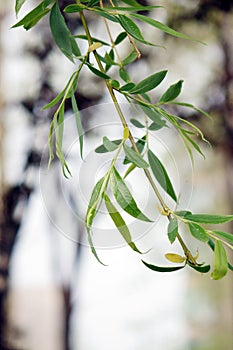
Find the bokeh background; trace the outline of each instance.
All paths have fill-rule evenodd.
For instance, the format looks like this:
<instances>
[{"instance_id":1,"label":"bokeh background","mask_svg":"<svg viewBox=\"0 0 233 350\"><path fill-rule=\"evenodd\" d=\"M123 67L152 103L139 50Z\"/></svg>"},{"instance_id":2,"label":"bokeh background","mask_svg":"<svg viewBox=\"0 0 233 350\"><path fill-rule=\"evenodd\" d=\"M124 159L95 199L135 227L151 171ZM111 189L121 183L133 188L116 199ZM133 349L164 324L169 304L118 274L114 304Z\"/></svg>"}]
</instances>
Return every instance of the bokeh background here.
<instances>
[{"instance_id":1,"label":"bokeh background","mask_svg":"<svg viewBox=\"0 0 233 350\"><path fill-rule=\"evenodd\" d=\"M61 91L75 67L64 58L54 44L49 31L48 20L43 20L28 33L23 29L9 29L16 22L13 0L0 0L0 184L1 188L0 207L0 289L1 349L47 350L138 350L231 350L233 345L232 282L231 272L221 281L216 282L189 269L171 274L161 274L146 270L137 257L120 240L103 213L95 226L97 250L107 267L99 265L92 255L86 241L83 219L86 205L94 183L109 163L109 158L95 157L93 150L100 142L104 133L116 138L122 133L103 83L84 69L80 79L77 101L83 122L86 138L83 163L77 152L77 140L70 107L67 103L65 146L73 176L70 180L64 180L58 160L47 171L47 140L52 111L41 111L41 107L47 103ZM151 41L164 45L166 49L139 46L143 58L129 67L132 78L136 81L156 71L168 69L169 73L158 94L180 78L185 80L180 100L194 104L212 114L212 121L196 112L176 108L175 112L193 122L203 130L212 147L202 144L207 160L195 156L194 171L175 132L166 130L159 132L154 139L155 146L174 178L176 187L181 193L181 204L196 212L232 213L233 203L233 2L212 0L192 1L150 1L142 0L142 4L163 5L166 9L153 10L150 15L185 33L205 42L206 45L172 38L156 30L143 28L144 35ZM165 233L165 222L154 214L155 206L150 191L138 173L132 179L132 191L148 214L156 216L156 221L152 229L130 222L138 246L145 250L154 247L146 256L148 261L164 264L163 251L178 251L179 247L169 247ZM96 37L108 39L104 25L89 13L90 30ZM212 256L207 248L189 238L184 231L185 239L212 263ZM81 33L77 16L66 16L67 22L73 33ZM26 1L19 18L32 8L36 1ZM121 45L122 55L127 53L130 45ZM126 114L130 117L132 112L121 102ZM62 0L58 3L64 8L70 1ZM119 28L112 26L113 36L117 35ZM232 230L232 225L223 225L224 230ZM80 43L81 48L85 48L85 43Z\"/></svg>"}]
</instances>

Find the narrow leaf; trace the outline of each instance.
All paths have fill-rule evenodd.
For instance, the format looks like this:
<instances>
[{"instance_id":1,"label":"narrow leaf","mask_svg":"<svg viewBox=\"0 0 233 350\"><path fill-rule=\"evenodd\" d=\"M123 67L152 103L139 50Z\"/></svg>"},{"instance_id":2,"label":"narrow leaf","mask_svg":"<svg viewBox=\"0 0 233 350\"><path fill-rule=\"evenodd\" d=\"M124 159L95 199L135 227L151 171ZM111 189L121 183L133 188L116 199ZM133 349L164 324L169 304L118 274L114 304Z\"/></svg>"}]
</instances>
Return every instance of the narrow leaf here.
<instances>
[{"instance_id":1,"label":"narrow leaf","mask_svg":"<svg viewBox=\"0 0 233 350\"><path fill-rule=\"evenodd\" d=\"M66 24L63 16L61 13L58 3L56 2L53 6L51 11L50 18L50 25L52 34L54 39L56 43L59 48L63 53L66 56L72 61L73 61L72 54L72 48L70 39L71 35L71 34Z\"/></svg>"},{"instance_id":2,"label":"narrow leaf","mask_svg":"<svg viewBox=\"0 0 233 350\"><path fill-rule=\"evenodd\" d=\"M105 266L106 266L99 258L93 243L90 229L87 229L88 237L88 241L92 252L95 257L99 263Z\"/></svg>"},{"instance_id":3,"label":"narrow leaf","mask_svg":"<svg viewBox=\"0 0 233 350\"><path fill-rule=\"evenodd\" d=\"M110 141L105 135L103 138L103 144L104 146L107 150L109 152L115 151L118 147L118 145L114 142Z\"/></svg>"},{"instance_id":4,"label":"narrow leaf","mask_svg":"<svg viewBox=\"0 0 233 350\"><path fill-rule=\"evenodd\" d=\"M117 45L121 43L127 36L127 33L125 32L121 32L117 37L115 40L114 44Z\"/></svg>"},{"instance_id":5,"label":"narrow leaf","mask_svg":"<svg viewBox=\"0 0 233 350\"><path fill-rule=\"evenodd\" d=\"M138 128L145 128L145 125L144 125L137 120L133 118L130 119L130 120L133 125Z\"/></svg>"},{"instance_id":6,"label":"narrow leaf","mask_svg":"<svg viewBox=\"0 0 233 350\"><path fill-rule=\"evenodd\" d=\"M215 244L214 253L214 269L212 273L211 274L211 278L215 280L218 280L222 278L227 274L228 266L227 257L226 252L222 244L218 239Z\"/></svg>"},{"instance_id":7,"label":"narrow leaf","mask_svg":"<svg viewBox=\"0 0 233 350\"><path fill-rule=\"evenodd\" d=\"M140 30L136 24L130 18L125 15L118 15L119 21L122 26L133 38L141 40L145 40L144 39Z\"/></svg>"},{"instance_id":8,"label":"narrow leaf","mask_svg":"<svg viewBox=\"0 0 233 350\"><path fill-rule=\"evenodd\" d=\"M150 91L159 85L164 79L167 73L167 70L165 70L156 73L146 78L136 85L130 92L132 94L139 94L144 93Z\"/></svg>"},{"instance_id":9,"label":"narrow leaf","mask_svg":"<svg viewBox=\"0 0 233 350\"><path fill-rule=\"evenodd\" d=\"M149 218L144 215L138 207L133 197L124 181L114 166L110 176L110 181L111 189L113 193L116 200L123 210L125 211L132 216L140 220L150 222L152 221Z\"/></svg>"},{"instance_id":10,"label":"narrow leaf","mask_svg":"<svg viewBox=\"0 0 233 350\"><path fill-rule=\"evenodd\" d=\"M142 168L148 168L149 166L149 164L144 160L140 154L136 153L133 149L129 147L125 144L123 145L125 153L129 161L136 165L137 167Z\"/></svg>"},{"instance_id":11,"label":"narrow leaf","mask_svg":"<svg viewBox=\"0 0 233 350\"><path fill-rule=\"evenodd\" d=\"M172 262L177 263L183 263L186 259L186 257L184 257L178 254L170 253L166 253L165 255L166 259Z\"/></svg>"},{"instance_id":12,"label":"narrow leaf","mask_svg":"<svg viewBox=\"0 0 233 350\"><path fill-rule=\"evenodd\" d=\"M110 200L110 199L105 193L104 198L106 207L110 216L118 230L121 234L124 239L131 248L135 251L141 254L141 253L136 246L132 241L131 235L129 230L124 220L120 214Z\"/></svg>"},{"instance_id":13,"label":"narrow leaf","mask_svg":"<svg viewBox=\"0 0 233 350\"><path fill-rule=\"evenodd\" d=\"M229 241L232 245L233 243L233 234L231 233L224 232L222 231L215 230L214 229L213 234L223 239Z\"/></svg>"},{"instance_id":14,"label":"narrow leaf","mask_svg":"<svg viewBox=\"0 0 233 350\"><path fill-rule=\"evenodd\" d=\"M103 72L102 72L94 67L90 64L87 64L88 67L94 74L103 79L110 79L110 76Z\"/></svg>"},{"instance_id":15,"label":"narrow leaf","mask_svg":"<svg viewBox=\"0 0 233 350\"><path fill-rule=\"evenodd\" d=\"M95 216L97 212L97 208L100 201L102 197L102 191L105 178L106 177L102 177L96 184L92 192L91 197L89 202L85 220L86 225L88 230L90 230L91 227Z\"/></svg>"},{"instance_id":16,"label":"narrow leaf","mask_svg":"<svg viewBox=\"0 0 233 350\"><path fill-rule=\"evenodd\" d=\"M197 271L201 273L208 273L210 269L210 265L195 265L191 263L188 261L187 260L187 264L192 268Z\"/></svg>"},{"instance_id":17,"label":"narrow leaf","mask_svg":"<svg viewBox=\"0 0 233 350\"><path fill-rule=\"evenodd\" d=\"M196 224L190 223L188 223L190 232L193 236L194 237L199 240L203 242L208 242L209 238L205 230L200 226Z\"/></svg>"},{"instance_id":18,"label":"narrow leaf","mask_svg":"<svg viewBox=\"0 0 233 350\"><path fill-rule=\"evenodd\" d=\"M64 10L64 12L69 13L73 13L83 11L86 7L85 5L79 4L73 4L66 6Z\"/></svg>"},{"instance_id":19,"label":"narrow leaf","mask_svg":"<svg viewBox=\"0 0 233 350\"><path fill-rule=\"evenodd\" d=\"M170 86L162 96L159 101L164 103L172 101L180 94L182 88L183 80L181 80L176 83Z\"/></svg>"},{"instance_id":20,"label":"narrow leaf","mask_svg":"<svg viewBox=\"0 0 233 350\"><path fill-rule=\"evenodd\" d=\"M189 36L181 33L169 27L163 23L162 23L147 16L146 16L139 14L131 14L131 17L133 17L146 23L168 34L182 39L197 41Z\"/></svg>"},{"instance_id":21,"label":"narrow leaf","mask_svg":"<svg viewBox=\"0 0 233 350\"><path fill-rule=\"evenodd\" d=\"M183 266L167 267L161 267L146 263L146 262L142 260L143 264L150 269L154 271L161 272L171 272L179 270L185 267L185 265Z\"/></svg>"},{"instance_id":22,"label":"narrow leaf","mask_svg":"<svg viewBox=\"0 0 233 350\"><path fill-rule=\"evenodd\" d=\"M167 231L169 240L170 240L171 244L175 241L176 238L178 233L178 222L176 218L172 218L168 225Z\"/></svg>"},{"instance_id":23,"label":"narrow leaf","mask_svg":"<svg viewBox=\"0 0 233 350\"><path fill-rule=\"evenodd\" d=\"M76 125L78 133L79 139L80 153L82 159L83 157L83 131L82 124L79 111L78 109L76 100L74 94L72 94L71 97L71 101L73 110L75 117Z\"/></svg>"},{"instance_id":24,"label":"narrow leaf","mask_svg":"<svg viewBox=\"0 0 233 350\"><path fill-rule=\"evenodd\" d=\"M51 10L46 7L54 0L46 0L48 1L43 1L36 7L26 15L18 22L14 25L11 27L13 28L17 27L22 26L27 30L31 29L33 26L37 24L39 20L45 16L45 15Z\"/></svg>"},{"instance_id":25,"label":"narrow leaf","mask_svg":"<svg viewBox=\"0 0 233 350\"><path fill-rule=\"evenodd\" d=\"M26 0L16 0L15 7L16 16L17 16L22 6Z\"/></svg>"},{"instance_id":26,"label":"narrow leaf","mask_svg":"<svg viewBox=\"0 0 233 350\"><path fill-rule=\"evenodd\" d=\"M126 91L127 92L128 91L134 87L136 85L134 83L130 82L122 86L122 87L118 90L123 92Z\"/></svg>"},{"instance_id":27,"label":"narrow leaf","mask_svg":"<svg viewBox=\"0 0 233 350\"><path fill-rule=\"evenodd\" d=\"M154 176L163 189L167 192L172 199L177 202L177 198L173 187L168 175L162 163L161 162L155 155L151 150L148 150L148 158L150 166L154 175Z\"/></svg>"},{"instance_id":28,"label":"narrow leaf","mask_svg":"<svg viewBox=\"0 0 233 350\"><path fill-rule=\"evenodd\" d=\"M95 151L97 153L105 153L109 152L107 148L102 144L102 145L96 148ZM120 139L111 141L113 143L118 146L122 141L122 139Z\"/></svg>"},{"instance_id":29,"label":"narrow leaf","mask_svg":"<svg viewBox=\"0 0 233 350\"><path fill-rule=\"evenodd\" d=\"M208 224L219 224L231 221L233 220L233 215L225 215L227 216L219 215L200 214L189 214L184 216L185 219L194 222Z\"/></svg>"},{"instance_id":30,"label":"narrow leaf","mask_svg":"<svg viewBox=\"0 0 233 350\"><path fill-rule=\"evenodd\" d=\"M142 153L143 149L144 150L146 142L146 137L148 136L144 135L143 137L139 139L136 143L137 148L140 153ZM131 163L131 162L126 156L123 162L123 164L127 164ZM131 148L133 149L132 146Z\"/></svg>"}]
</instances>

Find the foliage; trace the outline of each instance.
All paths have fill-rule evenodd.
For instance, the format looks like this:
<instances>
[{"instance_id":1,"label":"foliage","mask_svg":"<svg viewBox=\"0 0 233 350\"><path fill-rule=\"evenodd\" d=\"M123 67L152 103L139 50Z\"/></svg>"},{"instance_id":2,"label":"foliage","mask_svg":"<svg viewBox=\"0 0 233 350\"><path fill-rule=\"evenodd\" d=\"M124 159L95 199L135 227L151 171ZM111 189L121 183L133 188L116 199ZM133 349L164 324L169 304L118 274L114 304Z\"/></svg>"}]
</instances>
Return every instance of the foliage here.
<instances>
[{"instance_id":1,"label":"foliage","mask_svg":"<svg viewBox=\"0 0 233 350\"><path fill-rule=\"evenodd\" d=\"M62 148L65 105L66 100L70 99L75 117L80 145L80 153L82 158L83 146L82 124L75 97L75 93L78 87L79 75L85 65L93 74L103 80L114 104L122 124L122 139L110 140L107 136L103 136L103 143L94 151L98 153L113 152L113 157L110 167L104 176L94 186L87 210L85 221L91 249L96 258L100 261L92 241L92 225L101 205L104 204L116 228L130 247L137 253L142 254L132 240L130 231L118 209L111 201L111 195L116 199L117 205L127 213L135 218L149 223L153 221L141 211L125 182L125 177L138 168L145 172L145 180L149 182L162 208L161 213L168 218L167 235L171 244L178 240L184 252L184 256L167 252L165 256L170 262L182 265L167 267L161 267L142 261L146 267L154 271L165 272L176 271L187 266L201 273L208 273L211 265L197 262L198 256L193 256L179 233L179 228L181 224L186 226L192 236L203 243L208 244L214 252L214 264L211 276L215 281L226 275L228 268L232 270L232 266L228 262L224 245L232 249L233 245L233 235L222 231L206 229L206 224L216 225L233 220L233 215L224 215L194 214L189 211L173 211L166 205L159 191L165 191L175 203L178 203L178 198L166 168L150 147L148 130L155 132L164 127L172 127L176 128L193 161L193 150L204 156L200 147L196 140L196 136L202 141L207 142L201 130L188 121L170 113L165 106L175 104L194 109L206 116L207 113L188 103L175 101L181 92L183 80L176 82L167 88L156 103L152 103L149 94L166 78L167 70L156 72L136 84L131 79L127 66L131 63L140 58L141 54L137 46L138 42L152 47L160 46L153 42L149 42L143 35L138 23L143 22L152 29L159 30L169 35L186 40L195 40L179 32L156 20L138 12L155 9L160 10L159 6L142 6L135 0L111 0L103 2L102 0L70 0L70 4L66 6L63 13L60 8L58 0L44 0L23 18L16 23L13 27L23 26L27 31L35 26L43 17L48 16L52 35L56 44L61 51L77 68L70 78L62 92L52 101L43 108L58 107L52 119L49 136L50 154L50 163L53 158L53 142L55 138L56 154L60 160L65 177L71 176ZM116 92L124 97L136 110L144 115L144 120L130 119L133 127L145 130L144 136L136 141L125 117L116 98ZM85 15L89 11L104 21L109 35L109 44L91 35ZM72 34L65 21L64 14L72 13L81 19L84 33L76 36ZM132 49L125 58L121 58L118 49L118 45L125 40L131 41ZM116 168L116 162L121 152L126 155L123 163L127 168L123 177ZM114 40L112 37L110 23L115 22L121 29L120 33ZM79 45L79 40L87 40L89 49L85 52L81 52ZM15 9L17 15L26 0L16 0ZM117 67L119 78L112 79L111 72L111 67ZM105 47L105 55L100 55L99 47Z\"/></svg>"}]
</instances>

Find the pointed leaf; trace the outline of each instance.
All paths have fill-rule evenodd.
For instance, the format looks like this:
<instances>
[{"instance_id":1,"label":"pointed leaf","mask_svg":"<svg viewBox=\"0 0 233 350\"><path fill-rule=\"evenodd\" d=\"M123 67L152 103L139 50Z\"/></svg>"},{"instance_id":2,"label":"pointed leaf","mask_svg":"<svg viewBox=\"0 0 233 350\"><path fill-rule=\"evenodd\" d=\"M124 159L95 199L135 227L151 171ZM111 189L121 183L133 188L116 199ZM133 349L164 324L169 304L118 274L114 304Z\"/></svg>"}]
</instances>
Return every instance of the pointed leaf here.
<instances>
[{"instance_id":1,"label":"pointed leaf","mask_svg":"<svg viewBox=\"0 0 233 350\"><path fill-rule=\"evenodd\" d=\"M122 65L125 66L133 62L137 59L137 52L136 54L135 50L132 50L128 56L122 61Z\"/></svg>"},{"instance_id":2,"label":"pointed leaf","mask_svg":"<svg viewBox=\"0 0 233 350\"><path fill-rule=\"evenodd\" d=\"M150 91L156 87L162 82L165 77L167 73L167 70L165 70L156 73L146 78L139 83L131 90L130 89L130 94L139 94L144 93Z\"/></svg>"},{"instance_id":3,"label":"pointed leaf","mask_svg":"<svg viewBox=\"0 0 233 350\"><path fill-rule=\"evenodd\" d=\"M88 241L92 252L95 257L99 263L105 266L106 266L99 258L93 243L91 233L91 231L88 227L87 231L88 235Z\"/></svg>"},{"instance_id":4,"label":"pointed leaf","mask_svg":"<svg viewBox=\"0 0 233 350\"><path fill-rule=\"evenodd\" d=\"M144 39L140 30L136 24L130 18L125 15L118 15L119 21L121 25L126 31L126 32L130 34L133 38L141 40L145 40Z\"/></svg>"},{"instance_id":5,"label":"pointed leaf","mask_svg":"<svg viewBox=\"0 0 233 350\"><path fill-rule=\"evenodd\" d=\"M119 91L128 91L134 87L136 85L134 83L130 82L128 83L127 83L120 88Z\"/></svg>"},{"instance_id":6,"label":"pointed leaf","mask_svg":"<svg viewBox=\"0 0 233 350\"><path fill-rule=\"evenodd\" d=\"M96 148L95 151L97 153L105 153L109 152L107 148L106 148L104 144L102 144L102 145ZM119 139L111 141L113 143L118 146L122 141L122 139Z\"/></svg>"},{"instance_id":7,"label":"pointed leaf","mask_svg":"<svg viewBox=\"0 0 233 350\"><path fill-rule=\"evenodd\" d=\"M223 239L229 241L232 245L233 243L233 234L231 233L224 232L222 231L214 230L213 233L217 236Z\"/></svg>"},{"instance_id":8,"label":"pointed leaf","mask_svg":"<svg viewBox=\"0 0 233 350\"><path fill-rule=\"evenodd\" d=\"M16 16L17 16L22 6L26 0L16 0L15 7Z\"/></svg>"},{"instance_id":9,"label":"pointed leaf","mask_svg":"<svg viewBox=\"0 0 233 350\"><path fill-rule=\"evenodd\" d=\"M158 29L168 34L179 38L184 39L190 40L197 41L189 36L176 31L173 29L162 23L147 16L146 16L139 14L131 14L131 17L133 17L146 23L153 26Z\"/></svg>"},{"instance_id":10,"label":"pointed leaf","mask_svg":"<svg viewBox=\"0 0 233 350\"><path fill-rule=\"evenodd\" d=\"M121 32L117 37L115 40L114 45L115 43L115 46L119 44L127 37L127 33L124 31L125 32Z\"/></svg>"},{"instance_id":11,"label":"pointed leaf","mask_svg":"<svg viewBox=\"0 0 233 350\"><path fill-rule=\"evenodd\" d=\"M91 227L95 216L97 212L97 208L100 201L102 197L103 184L104 184L105 177L102 177L96 184L92 192L91 197L89 202L85 220L86 226L89 231Z\"/></svg>"},{"instance_id":12,"label":"pointed leaf","mask_svg":"<svg viewBox=\"0 0 233 350\"><path fill-rule=\"evenodd\" d=\"M79 111L78 109L76 100L74 94L72 94L71 97L71 101L73 110L75 117L76 125L78 133L79 139L80 153L82 159L83 157L83 131L82 124Z\"/></svg>"},{"instance_id":13,"label":"pointed leaf","mask_svg":"<svg viewBox=\"0 0 233 350\"><path fill-rule=\"evenodd\" d=\"M60 10L58 3L56 2L53 6L51 11L50 18L50 25L52 34L54 39L56 43L59 48L63 53L66 56L72 61L73 61L72 54L72 48L70 39L71 35L71 34L67 26L64 18Z\"/></svg>"},{"instance_id":14,"label":"pointed leaf","mask_svg":"<svg viewBox=\"0 0 233 350\"><path fill-rule=\"evenodd\" d=\"M224 215L226 216L221 215L217 215L201 214L187 214L189 215L185 215L184 218L190 221L199 223L210 224L219 224L231 221L233 220L233 215Z\"/></svg>"},{"instance_id":15,"label":"pointed leaf","mask_svg":"<svg viewBox=\"0 0 233 350\"><path fill-rule=\"evenodd\" d=\"M105 136L103 138L103 144L104 146L107 150L109 152L115 151L118 147L119 146L115 143L111 141Z\"/></svg>"},{"instance_id":16,"label":"pointed leaf","mask_svg":"<svg viewBox=\"0 0 233 350\"><path fill-rule=\"evenodd\" d=\"M188 223L190 232L193 236L194 237L199 240L203 242L208 242L209 238L205 230L200 226L196 224L190 223Z\"/></svg>"},{"instance_id":17,"label":"pointed leaf","mask_svg":"<svg viewBox=\"0 0 233 350\"><path fill-rule=\"evenodd\" d=\"M185 265L183 266L167 267L163 267L157 266L150 264L149 264L142 260L143 264L150 269L154 271L161 272L171 272L179 270L185 267Z\"/></svg>"},{"instance_id":18,"label":"pointed leaf","mask_svg":"<svg viewBox=\"0 0 233 350\"><path fill-rule=\"evenodd\" d=\"M131 248L135 251L141 254L141 253L136 246L132 241L131 235L129 230L124 220L120 214L110 200L110 198L105 194L104 196L105 204L109 214L118 230L121 234L124 239Z\"/></svg>"},{"instance_id":19,"label":"pointed leaf","mask_svg":"<svg viewBox=\"0 0 233 350\"><path fill-rule=\"evenodd\" d=\"M136 145L139 152L142 153L142 152L145 147L146 141L146 137L148 136L144 135L143 137L136 142ZM131 163L131 162L126 156L123 162L123 164L127 164Z\"/></svg>"},{"instance_id":20,"label":"pointed leaf","mask_svg":"<svg viewBox=\"0 0 233 350\"><path fill-rule=\"evenodd\" d=\"M18 22L14 25L11 27L13 28L17 27L22 26L27 30L31 29L33 26L37 24L39 20L45 16L45 15L51 10L46 7L54 0L48 0L46 1L44 0L36 7L26 15L23 18L23 19Z\"/></svg>"},{"instance_id":21,"label":"pointed leaf","mask_svg":"<svg viewBox=\"0 0 233 350\"><path fill-rule=\"evenodd\" d=\"M169 195L173 200L177 202L177 198L173 187L168 175L162 163L161 162L155 155L151 150L148 150L148 158L150 166L155 177L158 182L161 186Z\"/></svg>"},{"instance_id":22,"label":"pointed leaf","mask_svg":"<svg viewBox=\"0 0 233 350\"><path fill-rule=\"evenodd\" d=\"M167 230L169 241L170 239L171 245L174 242L177 236L178 232L178 222L176 218L172 218L169 223L168 226Z\"/></svg>"},{"instance_id":23,"label":"pointed leaf","mask_svg":"<svg viewBox=\"0 0 233 350\"><path fill-rule=\"evenodd\" d=\"M210 265L195 265L191 263L188 261L187 260L187 264L192 268L201 273L208 273L210 269Z\"/></svg>"},{"instance_id":24,"label":"pointed leaf","mask_svg":"<svg viewBox=\"0 0 233 350\"><path fill-rule=\"evenodd\" d=\"M137 120L138 119L131 118L130 120L133 125L138 128L145 128L145 125L144 125Z\"/></svg>"},{"instance_id":25,"label":"pointed leaf","mask_svg":"<svg viewBox=\"0 0 233 350\"><path fill-rule=\"evenodd\" d=\"M172 101L180 94L182 88L183 80L181 80L176 83L170 86L162 96L159 101L160 102L164 102L164 103Z\"/></svg>"},{"instance_id":26,"label":"pointed leaf","mask_svg":"<svg viewBox=\"0 0 233 350\"><path fill-rule=\"evenodd\" d=\"M125 144L123 145L125 153L129 161L136 165L137 167L142 168L148 168L149 166L149 164L143 159L141 155L137 153L131 148Z\"/></svg>"},{"instance_id":27,"label":"pointed leaf","mask_svg":"<svg viewBox=\"0 0 233 350\"><path fill-rule=\"evenodd\" d=\"M184 257L178 254L170 253L166 253L165 255L166 259L172 262L177 263L183 263L186 259L186 257Z\"/></svg>"},{"instance_id":28,"label":"pointed leaf","mask_svg":"<svg viewBox=\"0 0 233 350\"><path fill-rule=\"evenodd\" d=\"M118 203L121 207L124 210L129 214L134 217L140 220L150 222L152 221L144 215L138 207L127 186L115 167L114 167L111 172L110 179L111 189Z\"/></svg>"},{"instance_id":29,"label":"pointed leaf","mask_svg":"<svg viewBox=\"0 0 233 350\"><path fill-rule=\"evenodd\" d=\"M228 269L228 265L226 252L222 244L218 239L215 244L214 253L214 269L212 273L211 274L211 278L215 280L218 280L224 277L227 273Z\"/></svg>"},{"instance_id":30,"label":"pointed leaf","mask_svg":"<svg viewBox=\"0 0 233 350\"><path fill-rule=\"evenodd\" d=\"M88 64L86 64L87 66L94 74L103 79L108 79L106 80L110 79L110 76L105 73L104 73L101 71L97 69L90 64L86 63Z\"/></svg>"}]
</instances>

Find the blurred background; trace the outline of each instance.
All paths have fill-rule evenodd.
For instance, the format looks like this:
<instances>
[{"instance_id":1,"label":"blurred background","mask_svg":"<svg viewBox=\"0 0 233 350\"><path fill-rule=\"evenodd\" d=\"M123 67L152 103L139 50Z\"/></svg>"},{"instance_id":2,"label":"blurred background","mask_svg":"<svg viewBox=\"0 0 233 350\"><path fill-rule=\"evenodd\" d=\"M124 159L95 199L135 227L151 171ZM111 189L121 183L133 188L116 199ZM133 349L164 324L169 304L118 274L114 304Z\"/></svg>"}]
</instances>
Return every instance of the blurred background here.
<instances>
[{"instance_id":1,"label":"blurred background","mask_svg":"<svg viewBox=\"0 0 233 350\"><path fill-rule=\"evenodd\" d=\"M233 350L232 278L231 271L221 282L187 269L167 275L149 271L140 263L140 259L125 246L103 213L95 224L95 242L101 259L109 266L103 267L93 257L87 244L83 221L86 206L93 186L111 160L95 156L93 150L99 144L104 133L117 139L121 132L114 110L100 80L84 70L80 78L77 100L86 136L83 162L77 152L77 138L70 107L67 103L66 131L64 145L73 177L67 181L62 175L59 163L56 159L47 171L48 151L46 147L50 121L54 110L41 111L41 107L47 103L61 91L75 68L56 48L49 32L48 19L44 19L28 33L23 29L9 29L16 22L13 0L1 0L0 5L0 222L0 293L1 349L42 350L140 350ZM143 28L143 33L148 40L164 45L166 49L139 46L143 58L128 67L134 81L160 70L168 69L169 73L158 94L174 82L184 78L184 85L180 100L194 104L212 114L212 120L183 108L173 110L201 128L213 147L201 145L207 159L196 156L194 171L175 131L164 130L152 139L175 182L176 189L181 193L181 208L201 212L231 214L233 206L233 1L204 0L154 1L140 0L141 4L162 5L166 8L153 10L150 15L176 29L203 41L206 45L172 38L156 30ZM179 252L179 246L169 247L165 233L165 222L155 211L154 199L139 173L129 183L134 194L149 215L157 215L154 225L150 228L130 222L134 238L141 249L153 248L146 256L146 261L161 265L166 263L163 256L164 250ZM106 28L91 14L87 14L91 31L97 37L107 40ZM183 231L184 238L191 246L212 263L212 255L206 247L193 240ZM68 15L65 20L73 33L81 33L78 16ZM19 18L33 8L37 1L26 1ZM127 116L132 117L132 111L120 100ZM129 47L122 44L121 53L125 56ZM69 0L59 0L62 9L68 4ZM112 25L114 38L120 29ZM232 232L231 224L220 227ZM85 42L79 46L85 49Z\"/></svg>"}]
</instances>

